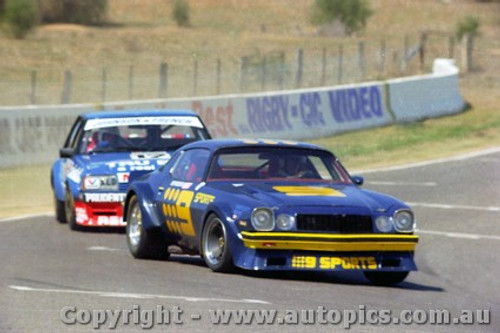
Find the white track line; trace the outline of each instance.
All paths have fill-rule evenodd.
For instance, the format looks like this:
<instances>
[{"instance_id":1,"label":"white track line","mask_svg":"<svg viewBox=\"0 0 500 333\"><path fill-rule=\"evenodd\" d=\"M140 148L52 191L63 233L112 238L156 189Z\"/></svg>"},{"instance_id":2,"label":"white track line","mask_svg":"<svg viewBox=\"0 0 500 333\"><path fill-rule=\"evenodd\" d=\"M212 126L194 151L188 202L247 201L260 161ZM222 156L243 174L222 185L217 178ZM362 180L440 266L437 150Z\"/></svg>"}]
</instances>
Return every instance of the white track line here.
<instances>
[{"instance_id":1,"label":"white track line","mask_svg":"<svg viewBox=\"0 0 500 333\"><path fill-rule=\"evenodd\" d=\"M263 300L251 299L237 299L215 298L181 296L165 295L148 294L132 293L110 292L79 290L57 289L51 289L35 288L24 286L10 285L9 288L14 290L21 291L34 292L57 293L92 295L102 297L132 298L147 299L170 299L191 302L214 302L237 303L267 304L272 304Z\"/></svg>"},{"instance_id":2,"label":"white track line","mask_svg":"<svg viewBox=\"0 0 500 333\"><path fill-rule=\"evenodd\" d=\"M488 149L477 151L459 155L443 158L420 162L401 165L397 166L381 168L374 169L360 170L356 170L349 172L352 174L363 174L380 172L401 170L430 165L455 161L460 161L481 156L492 154L500 152L500 147L494 147Z\"/></svg>"},{"instance_id":3,"label":"white track line","mask_svg":"<svg viewBox=\"0 0 500 333\"><path fill-rule=\"evenodd\" d=\"M382 181L369 181L366 183L372 185L393 186L415 186L430 187L434 187L438 185L436 182L402 182Z\"/></svg>"},{"instance_id":4,"label":"white track line","mask_svg":"<svg viewBox=\"0 0 500 333\"><path fill-rule=\"evenodd\" d=\"M5 218L0 219L0 223L10 222L27 219L31 219L41 217L53 217L54 215L53 213L45 212L47 213L34 214L30 214L17 216L13 217Z\"/></svg>"},{"instance_id":5,"label":"white track line","mask_svg":"<svg viewBox=\"0 0 500 333\"><path fill-rule=\"evenodd\" d=\"M477 234L464 233L450 232L441 231L423 230L416 230L417 233L422 234L427 234L440 236L444 236L452 238L459 238L466 239L479 240L484 239L495 240L500 241L500 236L485 235Z\"/></svg>"},{"instance_id":6,"label":"white track line","mask_svg":"<svg viewBox=\"0 0 500 333\"><path fill-rule=\"evenodd\" d=\"M407 202L408 205L415 207L424 207L429 208L446 209L467 210L489 211L496 212L500 212L500 207L490 206L480 206L462 205L440 204L425 203L421 203Z\"/></svg>"}]
</instances>

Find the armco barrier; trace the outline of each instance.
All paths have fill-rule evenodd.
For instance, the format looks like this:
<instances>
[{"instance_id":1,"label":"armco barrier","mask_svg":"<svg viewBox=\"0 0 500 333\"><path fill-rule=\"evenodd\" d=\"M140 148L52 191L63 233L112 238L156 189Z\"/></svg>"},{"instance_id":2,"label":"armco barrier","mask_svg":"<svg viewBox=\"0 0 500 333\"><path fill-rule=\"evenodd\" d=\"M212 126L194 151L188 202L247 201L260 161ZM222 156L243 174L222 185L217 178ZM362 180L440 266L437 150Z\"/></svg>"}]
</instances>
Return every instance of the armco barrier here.
<instances>
[{"instance_id":1,"label":"armco barrier","mask_svg":"<svg viewBox=\"0 0 500 333\"><path fill-rule=\"evenodd\" d=\"M387 86L390 108L394 115L396 122L412 122L424 119L456 113L465 109L465 103L459 91L459 72L453 61L449 59L436 59L434 63L432 74L412 77L389 80L387 82Z\"/></svg>"},{"instance_id":2,"label":"armco barrier","mask_svg":"<svg viewBox=\"0 0 500 333\"><path fill-rule=\"evenodd\" d=\"M69 129L78 114L85 112L106 109L192 109L200 115L214 137L244 137L294 139L310 139L358 129L387 125L395 121L407 121L457 112L463 109L463 100L458 90L458 72L449 73L450 64L441 62L437 68L445 68L446 74L439 70L437 74L380 82L374 82L352 85L302 90L183 99L167 99L105 103L101 105L84 104L35 107L0 108L0 167L6 167L47 163L55 159ZM440 91L439 96L429 98L428 87Z\"/></svg>"}]
</instances>

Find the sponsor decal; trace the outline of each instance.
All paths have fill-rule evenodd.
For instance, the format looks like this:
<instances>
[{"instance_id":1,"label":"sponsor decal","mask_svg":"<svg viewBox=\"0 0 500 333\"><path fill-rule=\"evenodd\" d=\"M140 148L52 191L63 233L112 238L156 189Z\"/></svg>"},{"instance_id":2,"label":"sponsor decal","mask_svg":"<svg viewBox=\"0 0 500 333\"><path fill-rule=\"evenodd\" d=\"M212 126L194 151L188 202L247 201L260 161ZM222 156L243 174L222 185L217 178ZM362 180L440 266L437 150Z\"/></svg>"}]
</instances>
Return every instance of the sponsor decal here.
<instances>
[{"instance_id":1,"label":"sponsor decal","mask_svg":"<svg viewBox=\"0 0 500 333\"><path fill-rule=\"evenodd\" d=\"M273 189L277 191L285 194L288 196L326 196L345 197L344 194L332 188L325 187L307 186L274 186Z\"/></svg>"},{"instance_id":2,"label":"sponsor decal","mask_svg":"<svg viewBox=\"0 0 500 333\"><path fill-rule=\"evenodd\" d=\"M304 256L293 256L291 266L295 268L314 269L321 269L332 270L336 269L353 270L357 269L362 270L370 270L377 269L377 263L374 257L326 257Z\"/></svg>"},{"instance_id":3,"label":"sponsor decal","mask_svg":"<svg viewBox=\"0 0 500 333\"><path fill-rule=\"evenodd\" d=\"M121 183L128 183L130 179L130 173L126 172L118 172L117 174L118 182Z\"/></svg>"},{"instance_id":4,"label":"sponsor decal","mask_svg":"<svg viewBox=\"0 0 500 333\"><path fill-rule=\"evenodd\" d=\"M194 200L194 203L207 204L211 203L215 200L215 196L203 193L197 193Z\"/></svg>"},{"instance_id":5,"label":"sponsor decal","mask_svg":"<svg viewBox=\"0 0 500 333\"><path fill-rule=\"evenodd\" d=\"M84 201L87 202L122 202L125 198L126 194L124 193L84 193Z\"/></svg>"},{"instance_id":6,"label":"sponsor decal","mask_svg":"<svg viewBox=\"0 0 500 333\"><path fill-rule=\"evenodd\" d=\"M84 130L88 130L101 128L121 126L142 125L173 125L195 127L200 128L204 128L199 118L191 116L179 116L171 117L165 116L161 117L155 116L151 116L149 117L134 117L116 118L112 118L90 119L86 122Z\"/></svg>"},{"instance_id":7,"label":"sponsor decal","mask_svg":"<svg viewBox=\"0 0 500 333\"><path fill-rule=\"evenodd\" d=\"M168 161L170 159L171 155L167 152L133 152L129 155L132 160L143 159L160 159L164 160L161 162L165 163L166 161L164 161L165 159Z\"/></svg>"},{"instance_id":8,"label":"sponsor decal","mask_svg":"<svg viewBox=\"0 0 500 333\"><path fill-rule=\"evenodd\" d=\"M123 226L127 225L123 221L122 217L118 216L111 216L99 215L101 216L97 216L97 226Z\"/></svg>"},{"instance_id":9,"label":"sponsor decal","mask_svg":"<svg viewBox=\"0 0 500 333\"><path fill-rule=\"evenodd\" d=\"M106 164L109 168L114 169L115 169L119 172L145 171L154 171L157 167L148 160L142 160L138 159L136 160L123 161L115 162L107 162Z\"/></svg>"},{"instance_id":10,"label":"sponsor decal","mask_svg":"<svg viewBox=\"0 0 500 333\"><path fill-rule=\"evenodd\" d=\"M184 189L188 189L194 184L190 182L176 181L172 181L170 184L170 186L177 187Z\"/></svg>"}]
</instances>

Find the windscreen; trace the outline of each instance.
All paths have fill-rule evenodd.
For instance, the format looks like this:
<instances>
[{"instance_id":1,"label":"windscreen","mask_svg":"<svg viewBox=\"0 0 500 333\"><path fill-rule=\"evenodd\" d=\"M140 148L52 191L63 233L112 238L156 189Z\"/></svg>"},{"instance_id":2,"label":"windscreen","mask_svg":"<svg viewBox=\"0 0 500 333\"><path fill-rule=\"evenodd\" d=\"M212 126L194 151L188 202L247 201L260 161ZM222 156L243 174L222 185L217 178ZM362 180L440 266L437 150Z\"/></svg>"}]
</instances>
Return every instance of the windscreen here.
<instances>
[{"instance_id":1,"label":"windscreen","mask_svg":"<svg viewBox=\"0 0 500 333\"><path fill-rule=\"evenodd\" d=\"M350 179L344 168L340 164L333 155L325 151L306 149L285 148L279 147L274 148L268 147L253 147L251 148L243 148L224 150L216 154L213 158L207 180L292 180L333 182L350 183Z\"/></svg>"},{"instance_id":2,"label":"windscreen","mask_svg":"<svg viewBox=\"0 0 500 333\"><path fill-rule=\"evenodd\" d=\"M85 126L83 136L79 148L79 152L83 154L88 154L108 152L139 151L173 151L188 143L195 141L209 138L208 134L197 117L131 117L129 118L95 119L88 120Z\"/></svg>"}]
</instances>

